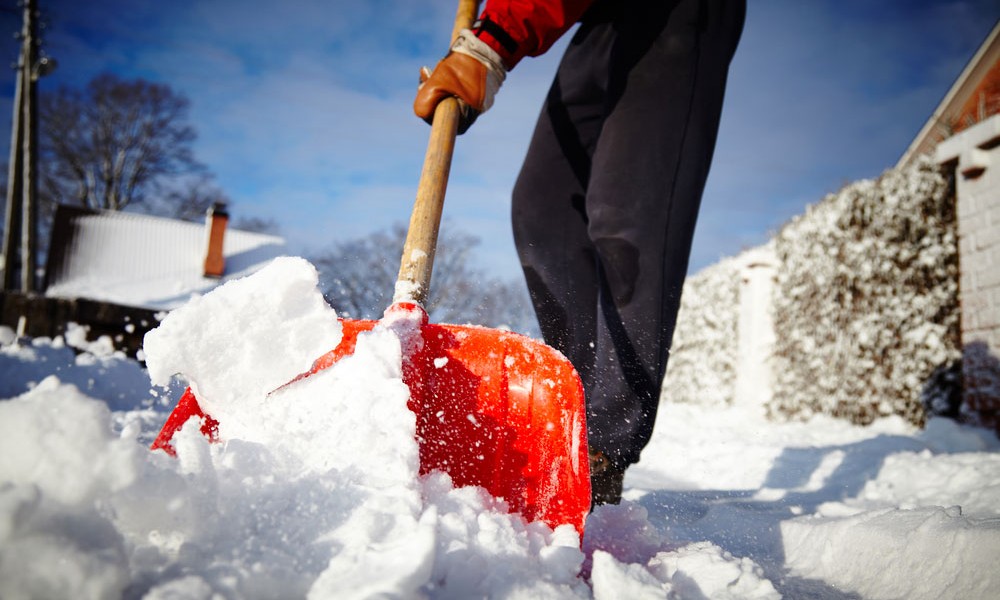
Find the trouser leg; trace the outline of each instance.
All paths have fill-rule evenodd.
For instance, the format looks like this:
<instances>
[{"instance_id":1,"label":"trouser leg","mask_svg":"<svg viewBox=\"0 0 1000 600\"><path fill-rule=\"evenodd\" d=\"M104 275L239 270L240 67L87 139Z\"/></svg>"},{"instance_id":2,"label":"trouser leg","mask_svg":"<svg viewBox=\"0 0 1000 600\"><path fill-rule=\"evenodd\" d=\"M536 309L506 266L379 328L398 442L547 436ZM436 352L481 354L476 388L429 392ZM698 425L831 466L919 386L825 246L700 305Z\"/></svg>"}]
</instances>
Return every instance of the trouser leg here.
<instances>
[{"instance_id":1,"label":"trouser leg","mask_svg":"<svg viewBox=\"0 0 1000 600\"><path fill-rule=\"evenodd\" d=\"M701 196L713 152L728 66L742 26L744 4L725 0L681 0L677 2L624 3L609 20L582 27L566 53L532 141L514 196L515 238L546 341L563 351L580 371L588 398L588 434L592 444L621 468L637 460L651 434Z\"/></svg>"},{"instance_id":2,"label":"trouser leg","mask_svg":"<svg viewBox=\"0 0 1000 600\"><path fill-rule=\"evenodd\" d=\"M592 155L603 123L605 107L603 69L594 67L608 59L613 31L585 28L593 34L586 46L577 45L576 40L589 37L581 30L574 40L574 45L564 56L541 112L524 162L513 191L512 206L513 234L529 291L545 341L568 357L586 383L593 366L597 312L598 280L596 249L589 237L585 202Z\"/></svg>"}]
</instances>

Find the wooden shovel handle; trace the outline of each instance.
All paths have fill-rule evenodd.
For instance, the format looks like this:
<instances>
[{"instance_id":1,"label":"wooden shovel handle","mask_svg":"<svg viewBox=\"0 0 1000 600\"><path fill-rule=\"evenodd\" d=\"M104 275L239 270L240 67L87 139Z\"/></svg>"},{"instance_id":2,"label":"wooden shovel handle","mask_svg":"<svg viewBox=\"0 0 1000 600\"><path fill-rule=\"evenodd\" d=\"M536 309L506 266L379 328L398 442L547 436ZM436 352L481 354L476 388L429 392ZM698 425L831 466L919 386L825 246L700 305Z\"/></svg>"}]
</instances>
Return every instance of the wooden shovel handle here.
<instances>
[{"instance_id":1,"label":"wooden shovel handle","mask_svg":"<svg viewBox=\"0 0 1000 600\"><path fill-rule=\"evenodd\" d=\"M394 302L414 302L424 307L429 292L431 276L444 201L459 122L459 106L456 98L448 98L439 103L435 110L427 149L402 255L394 296ZM471 26L477 15L479 0L460 0L452 35L452 41L456 38L460 30Z\"/></svg>"}]
</instances>

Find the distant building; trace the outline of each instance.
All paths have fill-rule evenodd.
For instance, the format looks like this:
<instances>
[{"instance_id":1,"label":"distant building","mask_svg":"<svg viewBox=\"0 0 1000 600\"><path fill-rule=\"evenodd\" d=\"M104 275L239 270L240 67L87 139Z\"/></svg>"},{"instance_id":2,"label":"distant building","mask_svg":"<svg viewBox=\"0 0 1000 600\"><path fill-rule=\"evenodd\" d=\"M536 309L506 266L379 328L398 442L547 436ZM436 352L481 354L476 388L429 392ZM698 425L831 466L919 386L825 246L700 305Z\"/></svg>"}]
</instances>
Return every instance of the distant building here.
<instances>
[{"instance_id":1,"label":"distant building","mask_svg":"<svg viewBox=\"0 0 1000 600\"><path fill-rule=\"evenodd\" d=\"M203 295L224 282L251 274L273 259L285 253L285 239L272 235L228 229L228 216L221 206L210 210L204 225L190 222L125 212L96 211L61 205L55 215L46 270L45 296L55 298L83 298L133 307L164 310L174 309L197 295Z\"/></svg>"},{"instance_id":2,"label":"distant building","mask_svg":"<svg viewBox=\"0 0 1000 600\"><path fill-rule=\"evenodd\" d=\"M92 338L108 334L118 347L133 353L141 347L142 335L157 324L160 315L231 280L250 275L286 252L285 239L274 235L228 229L228 215L221 204L209 210L204 224L126 212L99 211L63 205L55 213L47 260L43 295L6 292L0 295L0 324L14 328L19 334L34 337L61 335L70 321L89 327Z\"/></svg>"}]
</instances>

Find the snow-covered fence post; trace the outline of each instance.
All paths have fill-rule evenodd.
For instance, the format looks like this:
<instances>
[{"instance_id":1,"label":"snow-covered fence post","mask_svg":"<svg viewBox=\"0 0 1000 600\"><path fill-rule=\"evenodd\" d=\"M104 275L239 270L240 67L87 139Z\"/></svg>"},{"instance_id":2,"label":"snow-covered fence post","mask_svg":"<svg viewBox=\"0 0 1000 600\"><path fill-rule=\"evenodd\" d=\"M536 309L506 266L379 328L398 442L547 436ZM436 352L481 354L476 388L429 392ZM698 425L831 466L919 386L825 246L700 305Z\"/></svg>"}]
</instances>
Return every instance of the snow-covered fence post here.
<instances>
[{"instance_id":1,"label":"snow-covered fence post","mask_svg":"<svg viewBox=\"0 0 1000 600\"><path fill-rule=\"evenodd\" d=\"M993 426L1000 434L1000 115L995 115L940 143L935 156L938 163L955 169L960 265L960 274L962 369L964 384L963 408L977 417L984 425Z\"/></svg>"},{"instance_id":2,"label":"snow-covered fence post","mask_svg":"<svg viewBox=\"0 0 1000 600\"><path fill-rule=\"evenodd\" d=\"M689 277L685 284L662 394L663 401L725 406L734 405L763 408L771 398L773 337L772 302L776 261L773 245L769 243L746 251L735 257L727 258Z\"/></svg>"},{"instance_id":3,"label":"snow-covered fence post","mask_svg":"<svg viewBox=\"0 0 1000 600\"><path fill-rule=\"evenodd\" d=\"M739 314L737 326L737 360L735 390L735 398L738 403L763 409L772 397L772 358L775 338L772 310L772 299L774 291L776 260L772 243L744 252L737 258L741 263L741 282L739 294Z\"/></svg>"}]
</instances>

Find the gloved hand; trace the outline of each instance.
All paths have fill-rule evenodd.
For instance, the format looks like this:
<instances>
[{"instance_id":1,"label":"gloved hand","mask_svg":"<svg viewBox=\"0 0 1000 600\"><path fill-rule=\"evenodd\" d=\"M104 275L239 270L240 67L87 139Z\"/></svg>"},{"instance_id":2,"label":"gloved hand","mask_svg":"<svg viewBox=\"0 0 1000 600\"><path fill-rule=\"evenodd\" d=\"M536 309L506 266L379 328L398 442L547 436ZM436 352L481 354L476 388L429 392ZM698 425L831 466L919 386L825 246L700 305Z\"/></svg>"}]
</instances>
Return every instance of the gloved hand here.
<instances>
[{"instance_id":1,"label":"gloved hand","mask_svg":"<svg viewBox=\"0 0 1000 600\"><path fill-rule=\"evenodd\" d=\"M421 82L414 101L414 113L431 124L436 106L446 97L458 97L461 111L458 133L463 134L481 113L485 112L492 106L495 95L506 77L506 70L500 57L490 46L475 36L472 31L466 29L461 31L447 56L441 60L432 72L425 67L421 70Z\"/></svg>"}]
</instances>

